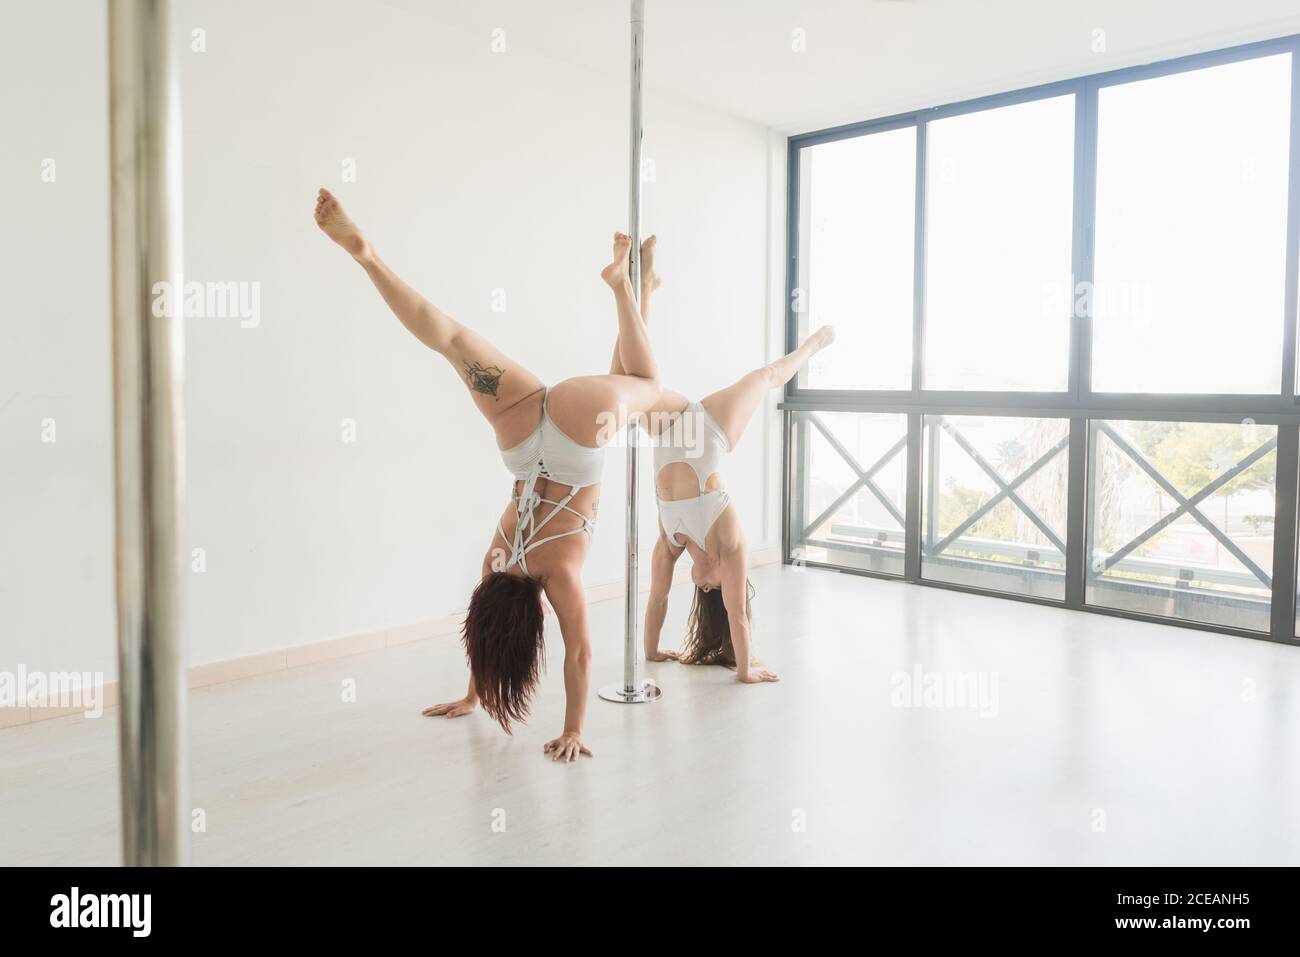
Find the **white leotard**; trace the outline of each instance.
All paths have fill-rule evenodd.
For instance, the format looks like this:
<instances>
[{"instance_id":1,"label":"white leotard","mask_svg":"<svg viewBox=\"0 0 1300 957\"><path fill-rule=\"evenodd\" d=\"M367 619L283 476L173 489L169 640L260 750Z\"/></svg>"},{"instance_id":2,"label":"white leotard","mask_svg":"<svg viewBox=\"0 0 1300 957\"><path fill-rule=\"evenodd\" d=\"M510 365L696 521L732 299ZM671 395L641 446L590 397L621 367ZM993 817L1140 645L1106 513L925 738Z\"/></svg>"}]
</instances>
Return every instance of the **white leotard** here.
<instances>
[{"instance_id":1,"label":"white leotard","mask_svg":"<svg viewBox=\"0 0 1300 957\"><path fill-rule=\"evenodd\" d=\"M502 572L517 564L528 574L526 555L546 542L581 532L594 534L595 520L572 508L568 504L581 489L601 482L605 450L581 445L564 434L550 418L547 409L548 389L543 398L541 419L535 432L516 446L501 452L504 463L515 479L524 483L521 492L513 497L517 513L516 530L512 541L498 522L498 533L512 550ZM536 535L561 509L582 518L583 525L539 539ZM534 488L541 477L570 487L569 493L560 501L541 498ZM540 521L536 521L535 512L541 503L554 506Z\"/></svg>"},{"instance_id":2,"label":"white leotard","mask_svg":"<svg viewBox=\"0 0 1300 957\"><path fill-rule=\"evenodd\" d=\"M666 500L656 495L662 528L671 542L680 547L686 545L676 536L683 533L703 550L709 530L729 504L729 496L725 490L707 490L708 478L719 471L722 460L731 450L725 433L699 402L692 402L658 437L654 451L654 469L656 478L665 467L677 463L685 463L696 473L699 490L699 496L677 500Z\"/></svg>"}]
</instances>

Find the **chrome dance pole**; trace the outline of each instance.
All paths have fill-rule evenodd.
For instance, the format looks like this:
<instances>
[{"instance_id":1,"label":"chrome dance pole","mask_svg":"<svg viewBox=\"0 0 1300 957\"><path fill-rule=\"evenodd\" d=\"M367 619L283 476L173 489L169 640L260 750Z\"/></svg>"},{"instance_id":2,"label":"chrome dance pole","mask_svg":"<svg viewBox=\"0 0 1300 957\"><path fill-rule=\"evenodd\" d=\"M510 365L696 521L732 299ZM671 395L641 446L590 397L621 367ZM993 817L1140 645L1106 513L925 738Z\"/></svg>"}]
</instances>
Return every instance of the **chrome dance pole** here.
<instances>
[{"instance_id":1,"label":"chrome dance pole","mask_svg":"<svg viewBox=\"0 0 1300 957\"><path fill-rule=\"evenodd\" d=\"M124 863L132 867L188 864L186 681L180 635L181 535L179 527L183 484L183 422L181 400L182 330L181 173L178 75L170 29L171 0L108 0L111 161L112 323L114 418L116 583L120 708L120 761Z\"/></svg>"},{"instance_id":2,"label":"chrome dance pole","mask_svg":"<svg viewBox=\"0 0 1300 957\"><path fill-rule=\"evenodd\" d=\"M657 700L663 692L651 680L639 678L640 651L637 646L638 628L638 595L639 589L638 554L639 426L630 420L626 426L628 499L626 533L627 560L626 571L624 671L622 683L606 685L598 693L605 700L624 703L639 703ZM629 272L634 296L640 297L640 254L641 171L643 135L642 122L642 95L644 36L644 0L631 0L631 106L629 212L629 234L631 241Z\"/></svg>"}]
</instances>

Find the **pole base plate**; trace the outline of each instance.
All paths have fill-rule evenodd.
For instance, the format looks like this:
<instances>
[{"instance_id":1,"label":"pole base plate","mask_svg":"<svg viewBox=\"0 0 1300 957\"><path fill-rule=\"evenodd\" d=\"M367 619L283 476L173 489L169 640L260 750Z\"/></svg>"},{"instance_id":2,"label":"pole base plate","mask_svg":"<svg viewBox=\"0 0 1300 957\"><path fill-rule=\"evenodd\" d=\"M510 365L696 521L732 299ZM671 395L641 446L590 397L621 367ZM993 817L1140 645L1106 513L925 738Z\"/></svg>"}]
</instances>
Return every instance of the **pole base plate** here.
<instances>
[{"instance_id":1,"label":"pole base plate","mask_svg":"<svg viewBox=\"0 0 1300 957\"><path fill-rule=\"evenodd\" d=\"M600 698L617 703L645 703L657 701L662 695L661 689L649 679L643 679L638 687L628 690L622 682L608 685L601 688L598 693Z\"/></svg>"}]
</instances>

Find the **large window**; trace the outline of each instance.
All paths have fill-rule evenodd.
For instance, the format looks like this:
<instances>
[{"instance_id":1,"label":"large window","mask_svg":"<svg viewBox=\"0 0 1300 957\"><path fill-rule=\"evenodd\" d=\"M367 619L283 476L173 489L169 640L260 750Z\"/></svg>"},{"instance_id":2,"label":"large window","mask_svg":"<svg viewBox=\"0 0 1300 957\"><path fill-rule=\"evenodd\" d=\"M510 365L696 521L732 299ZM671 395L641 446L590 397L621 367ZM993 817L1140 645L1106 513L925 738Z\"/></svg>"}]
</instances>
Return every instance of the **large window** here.
<instances>
[{"instance_id":1,"label":"large window","mask_svg":"<svg viewBox=\"0 0 1300 957\"><path fill-rule=\"evenodd\" d=\"M1300 491L1300 383L1296 358L1300 262L1300 106L1295 100L1300 37L1289 37L794 137L790 148L790 335L795 339L826 323L837 325L837 341L788 386L787 560L1300 644L1297 520Z\"/></svg>"},{"instance_id":2,"label":"large window","mask_svg":"<svg viewBox=\"0 0 1300 957\"><path fill-rule=\"evenodd\" d=\"M822 325L834 325L843 349L823 351L810 362L801 381L811 389L897 390L910 388L912 363L914 195L916 133L914 126L812 146L802 151L800 189L806 252L804 274L793 304L804 336Z\"/></svg>"},{"instance_id":3,"label":"large window","mask_svg":"<svg viewBox=\"0 0 1300 957\"><path fill-rule=\"evenodd\" d=\"M1093 422L1088 601L1100 605L1268 631L1274 537L1277 427L1208 423L1102 421Z\"/></svg>"},{"instance_id":4,"label":"large window","mask_svg":"<svg viewBox=\"0 0 1300 957\"><path fill-rule=\"evenodd\" d=\"M797 425L805 463L798 516L800 545L792 558L798 561L835 564L894 575L903 573L905 478L907 425L906 416L819 412L799 415Z\"/></svg>"},{"instance_id":5,"label":"large window","mask_svg":"<svg viewBox=\"0 0 1300 957\"><path fill-rule=\"evenodd\" d=\"M1093 389L1104 392L1169 393L1277 393L1281 383L1292 55L1288 53L1102 88L1098 95L1096 261L1093 297Z\"/></svg>"},{"instance_id":6,"label":"large window","mask_svg":"<svg viewBox=\"0 0 1300 957\"><path fill-rule=\"evenodd\" d=\"M928 123L925 276L925 388L937 390L999 390L1064 391L1067 387L1071 306L1070 288L1075 99L1071 94L949 117Z\"/></svg>"},{"instance_id":7,"label":"large window","mask_svg":"<svg viewBox=\"0 0 1300 957\"><path fill-rule=\"evenodd\" d=\"M1068 459L1069 421L1049 418L1027 419L957 416L925 416L922 573L925 578L1063 600L1064 596L1066 517L1065 483Z\"/></svg>"}]
</instances>

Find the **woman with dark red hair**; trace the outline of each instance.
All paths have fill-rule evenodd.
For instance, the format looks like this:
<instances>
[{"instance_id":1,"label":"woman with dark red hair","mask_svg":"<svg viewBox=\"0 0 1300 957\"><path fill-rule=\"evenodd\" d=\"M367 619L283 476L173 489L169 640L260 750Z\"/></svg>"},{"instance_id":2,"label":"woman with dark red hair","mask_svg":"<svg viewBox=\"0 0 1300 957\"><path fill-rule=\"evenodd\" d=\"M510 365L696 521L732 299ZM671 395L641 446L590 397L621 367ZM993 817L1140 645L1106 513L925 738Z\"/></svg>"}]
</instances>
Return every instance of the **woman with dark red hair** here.
<instances>
[{"instance_id":1,"label":"woman with dark red hair","mask_svg":"<svg viewBox=\"0 0 1300 957\"><path fill-rule=\"evenodd\" d=\"M384 263L332 194L321 188L314 213L317 225L363 267L392 311L419 340L446 358L468 386L472 400L493 428L505 464L515 479L512 499L498 521L482 565L482 579L472 595L462 632L471 676L465 698L425 709L425 716L469 714L478 704L509 733L513 722L525 719L543 661L543 592L555 611L565 644L566 715L563 733L543 746L557 760L571 761L591 752L580 740L588 694L591 651L581 570L593 531L605 443L619 432L619 417L647 411L660 395L659 375L628 275L629 236L614 234L613 260L600 274L613 292L617 309L621 373L567 379L550 388L480 335L456 322L397 277Z\"/></svg>"}]
</instances>

